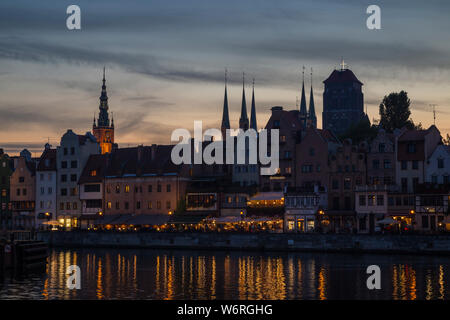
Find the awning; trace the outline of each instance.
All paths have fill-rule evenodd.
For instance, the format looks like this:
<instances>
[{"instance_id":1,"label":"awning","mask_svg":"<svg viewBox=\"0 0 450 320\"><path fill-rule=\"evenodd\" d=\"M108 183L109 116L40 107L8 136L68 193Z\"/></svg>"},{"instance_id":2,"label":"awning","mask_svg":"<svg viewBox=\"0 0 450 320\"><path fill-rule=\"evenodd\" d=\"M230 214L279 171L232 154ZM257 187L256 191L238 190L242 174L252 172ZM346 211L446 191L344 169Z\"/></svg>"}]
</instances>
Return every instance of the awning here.
<instances>
[{"instance_id":1,"label":"awning","mask_svg":"<svg viewBox=\"0 0 450 320\"><path fill-rule=\"evenodd\" d=\"M267 201L280 200L285 197L284 196L283 192L260 192L262 193L258 193L254 196L250 198L250 201L262 201L266 200Z\"/></svg>"},{"instance_id":2,"label":"awning","mask_svg":"<svg viewBox=\"0 0 450 320\"><path fill-rule=\"evenodd\" d=\"M389 217L388 217L384 219L376 222L378 224L399 224L399 222Z\"/></svg>"}]
</instances>

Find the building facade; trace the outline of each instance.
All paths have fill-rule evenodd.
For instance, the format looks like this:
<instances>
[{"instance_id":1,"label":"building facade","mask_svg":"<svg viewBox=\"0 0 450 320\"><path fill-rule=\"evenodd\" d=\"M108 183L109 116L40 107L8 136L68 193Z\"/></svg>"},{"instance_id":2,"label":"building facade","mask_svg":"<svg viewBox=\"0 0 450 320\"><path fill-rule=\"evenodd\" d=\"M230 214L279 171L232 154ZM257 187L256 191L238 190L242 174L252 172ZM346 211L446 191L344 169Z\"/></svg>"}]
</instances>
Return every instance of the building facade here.
<instances>
[{"instance_id":1,"label":"building facade","mask_svg":"<svg viewBox=\"0 0 450 320\"><path fill-rule=\"evenodd\" d=\"M425 182L436 184L449 184L450 182L449 178L450 174L450 146L446 145L438 145L434 151L428 159L425 165Z\"/></svg>"},{"instance_id":2,"label":"building facade","mask_svg":"<svg viewBox=\"0 0 450 320\"><path fill-rule=\"evenodd\" d=\"M394 134L386 133L384 129L380 129L376 137L370 142L369 151L367 154L367 181L368 185L391 185L395 184L395 170L396 166L395 151L395 138Z\"/></svg>"},{"instance_id":3,"label":"building facade","mask_svg":"<svg viewBox=\"0 0 450 320\"><path fill-rule=\"evenodd\" d=\"M81 200L80 202L78 181L85 165L90 155L100 153L100 148L94 136L89 132L84 135L78 135L69 129L61 138L60 146L56 148L57 170L58 174L57 181L58 188L57 199L57 217L60 223L67 228L78 227L78 220L82 213Z\"/></svg>"},{"instance_id":4,"label":"building facade","mask_svg":"<svg viewBox=\"0 0 450 320\"><path fill-rule=\"evenodd\" d=\"M13 172L13 163L9 156L0 149L0 229L12 229L12 205L10 201L10 178Z\"/></svg>"},{"instance_id":5,"label":"building facade","mask_svg":"<svg viewBox=\"0 0 450 320\"><path fill-rule=\"evenodd\" d=\"M48 221L57 219L57 172L56 153L56 149L51 149L50 145L46 143L45 149L38 161L36 172L36 223L37 227L43 226L42 223Z\"/></svg>"},{"instance_id":6,"label":"building facade","mask_svg":"<svg viewBox=\"0 0 450 320\"><path fill-rule=\"evenodd\" d=\"M35 206L36 184L35 174L36 172L36 164L33 160L29 151L25 149L15 161L14 167L14 171L11 176L10 181L10 188L11 192L10 196L10 200L12 204L12 227L15 229L30 229L35 227Z\"/></svg>"}]
</instances>

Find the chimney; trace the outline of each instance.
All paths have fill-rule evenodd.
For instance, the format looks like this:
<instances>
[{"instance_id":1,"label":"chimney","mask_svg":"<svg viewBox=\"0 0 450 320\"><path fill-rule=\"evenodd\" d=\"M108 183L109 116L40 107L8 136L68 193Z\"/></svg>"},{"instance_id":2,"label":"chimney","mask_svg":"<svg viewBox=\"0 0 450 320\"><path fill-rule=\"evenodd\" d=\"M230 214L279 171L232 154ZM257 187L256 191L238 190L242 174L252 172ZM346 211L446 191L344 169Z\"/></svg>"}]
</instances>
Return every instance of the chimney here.
<instances>
[{"instance_id":1,"label":"chimney","mask_svg":"<svg viewBox=\"0 0 450 320\"><path fill-rule=\"evenodd\" d=\"M137 150L137 161L140 162L142 161L143 145L138 145Z\"/></svg>"}]
</instances>

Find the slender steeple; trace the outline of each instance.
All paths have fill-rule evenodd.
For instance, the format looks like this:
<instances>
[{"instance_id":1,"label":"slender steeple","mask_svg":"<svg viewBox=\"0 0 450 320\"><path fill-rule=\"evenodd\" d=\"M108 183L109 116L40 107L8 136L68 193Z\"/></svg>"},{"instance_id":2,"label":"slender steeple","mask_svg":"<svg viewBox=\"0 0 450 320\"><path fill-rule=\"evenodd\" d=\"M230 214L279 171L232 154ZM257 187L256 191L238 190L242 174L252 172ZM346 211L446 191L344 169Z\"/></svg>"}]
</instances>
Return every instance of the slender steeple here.
<instances>
[{"instance_id":1,"label":"slender steeple","mask_svg":"<svg viewBox=\"0 0 450 320\"><path fill-rule=\"evenodd\" d=\"M300 120L304 128L305 126L306 128L307 113L306 100L305 96L304 79L304 74L305 68L303 65L302 70L302 91L300 105L300 115L299 113Z\"/></svg>"},{"instance_id":2,"label":"slender steeple","mask_svg":"<svg viewBox=\"0 0 450 320\"><path fill-rule=\"evenodd\" d=\"M254 88L255 80L253 79L252 97L251 109L250 124L250 128L256 130L257 132L257 127L256 112L255 101Z\"/></svg>"},{"instance_id":3,"label":"slender steeple","mask_svg":"<svg viewBox=\"0 0 450 320\"><path fill-rule=\"evenodd\" d=\"M108 98L106 89L105 68L104 66L103 71L103 78L102 83L103 81L101 92L99 110L100 110L99 114L98 123L98 127L103 126L107 127L110 124L108 112L109 107L108 106Z\"/></svg>"},{"instance_id":4,"label":"slender steeple","mask_svg":"<svg viewBox=\"0 0 450 320\"><path fill-rule=\"evenodd\" d=\"M310 98L308 116L308 124L310 127L317 128L317 120L315 110L314 100L313 89L313 84L312 73L313 71L311 67L311 85Z\"/></svg>"},{"instance_id":5,"label":"slender steeple","mask_svg":"<svg viewBox=\"0 0 450 320\"><path fill-rule=\"evenodd\" d=\"M226 129L230 129L229 112L228 106L227 89L227 71L225 68L225 91L224 95L223 112L221 127L222 135L224 138L225 140Z\"/></svg>"},{"instance_id":6,"label":"slender steeple","mask_svg":"<svg viewBox=\"0 0 450 320\"><path fill-rule=\"evenodd\" d=\"M242 98L241 111L241 115L239 121L239 128L244 130L244 131L248 129L249 127L249 121L247 113L246 103L245 92L245 73L243 73L243 89Z\"/></svg>"}]
</instances>

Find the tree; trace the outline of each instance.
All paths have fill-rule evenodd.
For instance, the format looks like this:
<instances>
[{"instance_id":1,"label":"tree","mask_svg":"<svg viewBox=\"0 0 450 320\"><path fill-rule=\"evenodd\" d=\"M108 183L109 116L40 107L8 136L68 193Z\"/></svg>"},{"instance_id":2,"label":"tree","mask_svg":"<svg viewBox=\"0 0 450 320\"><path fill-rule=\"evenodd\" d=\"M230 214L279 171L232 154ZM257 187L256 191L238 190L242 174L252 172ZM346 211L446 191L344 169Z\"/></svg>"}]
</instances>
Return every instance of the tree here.
<instances>
[{"instance_id":1,"label":"tree","mask_svg":"<svg viewBox=\"0 0 450 320\"><path fill-rule=\"evenodd\" d=\"M399 93L395 92L390 93L389 95L384 97L379 107L380 120L380 124L387 132L391 132L397 128L399 129L405 126L410 128L415 126L413 122L409 118L411 114L410 109L410 100L406 92L402 90Z\"/></svg>"},{"instance_id":2,"label":"tree","mask_svg":"<svg viewBox=\"0 0 450 320\"><path fill-rule=\"evenodd\" d=\"M357 144L365 140L369 141L373 139L377 135L378 129L376 125L371 125L369 120L367 116L365 116L358 122L352 125L342 134L339 137L340 140L344 140L348 138L352 139L352 144Z\"/></svg>"}]
</instances>

